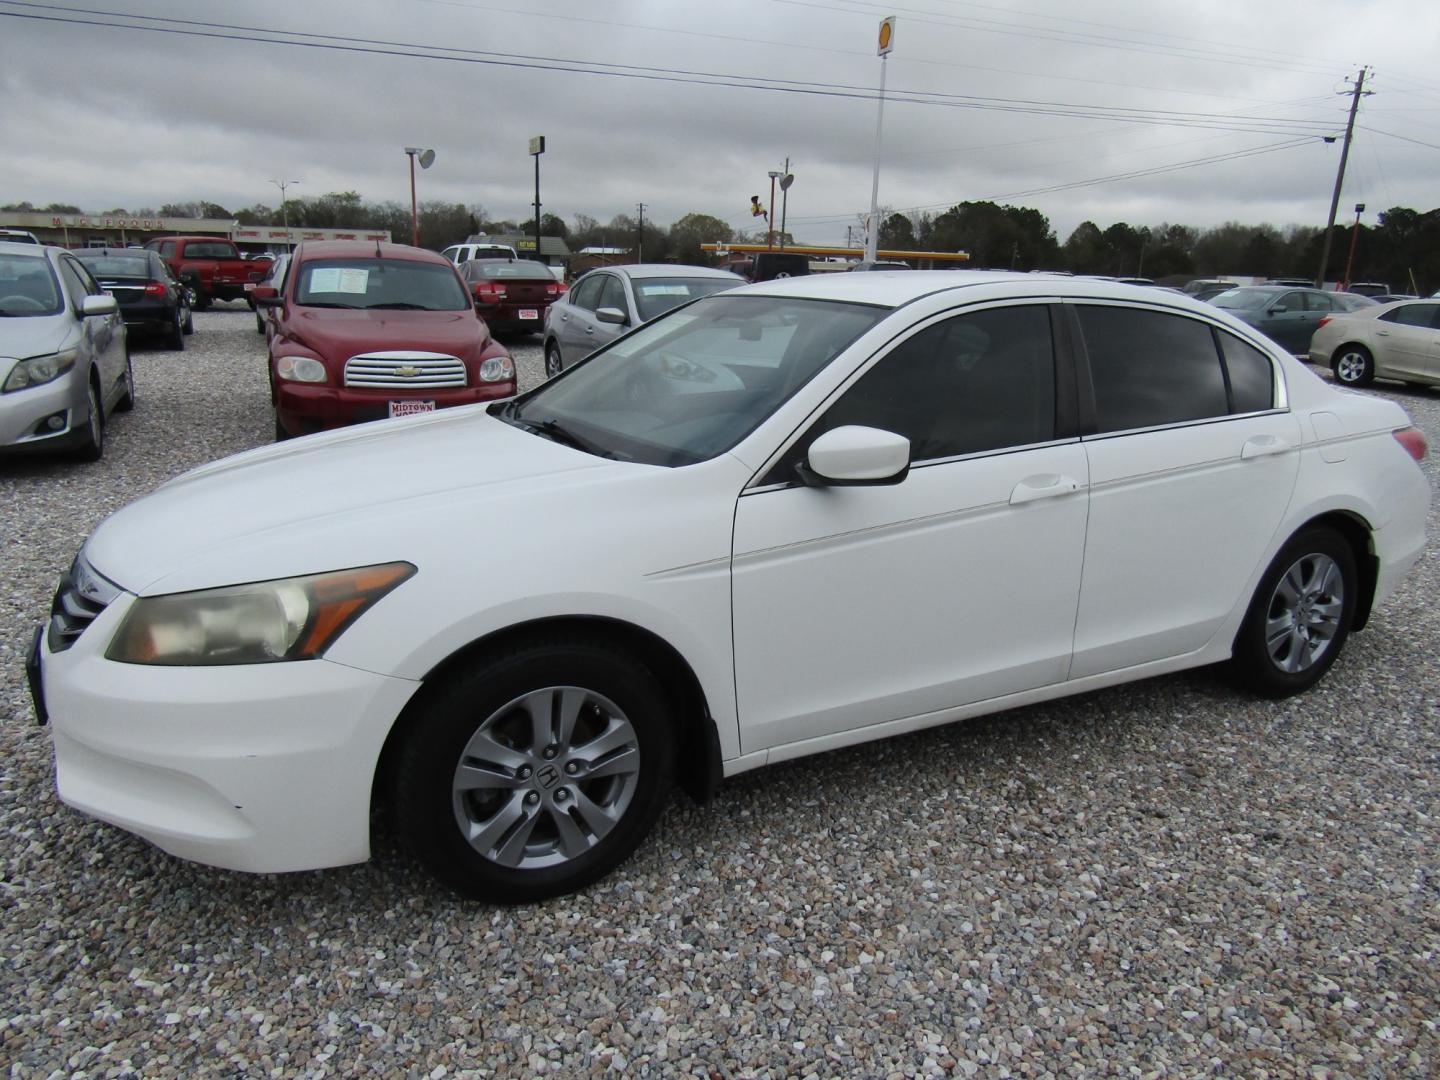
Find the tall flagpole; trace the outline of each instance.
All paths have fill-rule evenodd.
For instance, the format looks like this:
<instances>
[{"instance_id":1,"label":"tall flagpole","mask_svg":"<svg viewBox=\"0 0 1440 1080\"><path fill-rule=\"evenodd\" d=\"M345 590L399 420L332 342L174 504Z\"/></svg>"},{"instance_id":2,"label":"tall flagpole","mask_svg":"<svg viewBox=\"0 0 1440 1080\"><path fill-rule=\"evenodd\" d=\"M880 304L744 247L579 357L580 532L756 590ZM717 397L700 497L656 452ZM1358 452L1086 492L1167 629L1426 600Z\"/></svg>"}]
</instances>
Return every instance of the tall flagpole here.
<instances>
[{"instance_id":1,"label":"tall flagpole","mask_svg":"<svg viewBox=\"0 0 1440 1080\"><path fill-rule=\"evenodd\" d=\"M877 112L874 165L869 218L867 222L864 261L873 261L877 258L878 242L878 189L882 149L883 111L886 77L886 59L893 46L895 16L883 19L879 28L877 53L881 59L880 85Z\"/></svg>"}]
</instances>

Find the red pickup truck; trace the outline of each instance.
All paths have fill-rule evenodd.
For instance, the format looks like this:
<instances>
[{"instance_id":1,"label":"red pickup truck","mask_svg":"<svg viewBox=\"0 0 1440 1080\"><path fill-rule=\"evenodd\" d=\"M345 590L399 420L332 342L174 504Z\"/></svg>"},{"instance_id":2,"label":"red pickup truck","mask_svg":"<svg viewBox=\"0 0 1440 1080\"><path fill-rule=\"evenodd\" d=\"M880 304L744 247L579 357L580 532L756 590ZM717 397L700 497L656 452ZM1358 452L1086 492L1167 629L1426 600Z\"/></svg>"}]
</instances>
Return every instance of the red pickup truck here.
<instances>
[{"instance_id":1,"label":"red pickup truck","mask_svg":"<svg viewBox=\"0 0 1440 1080\"><path fill-rule=\"evenodd\" d=\"M145 248L158 252L176 278L189 286L195 293L193 307L199 311L208 308L212 300L230 300L247 298L245 284L260 280L269 269L268 262L249 260L240 253L233 242L222 237L171 236L153 239L145 244Z\"/></svg>"}]
</instances>

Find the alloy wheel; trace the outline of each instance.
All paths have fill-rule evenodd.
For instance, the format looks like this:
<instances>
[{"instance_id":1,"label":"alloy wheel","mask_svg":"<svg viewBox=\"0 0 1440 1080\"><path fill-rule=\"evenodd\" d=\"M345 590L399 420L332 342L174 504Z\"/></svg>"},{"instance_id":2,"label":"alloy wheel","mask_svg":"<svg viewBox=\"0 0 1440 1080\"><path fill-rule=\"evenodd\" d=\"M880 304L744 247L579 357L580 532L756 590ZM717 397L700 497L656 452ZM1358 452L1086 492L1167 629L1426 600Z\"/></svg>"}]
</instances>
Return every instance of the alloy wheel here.
<instances>
[{"instance_id":1,"label":"alloy wheel","mask_svg":"<svg viewBox=\"0 0 1440 1080\"><path fill-rule=\"evenodd\" d=\"M602 841L622 819L635 794L641 767L639 739L632 723L614 703L594 691L572 686L552 686L532 691L500 708L480 724L463 749L451 782L454 818L467 842L484 858L507 868L532 869L558 865L582 856Z\"/></svg>"},{"instance_id":2,"label":"alloy wheel","mask_svg":"<svg viewBox=\"0 0 1440 1080\"><path fill-rule=\"evenodd\" d=\"M1339 629L1344 607L1344 578L1339 566L1329 555L1313 553L1300 557L1279 580L1270 600L1265 627L1265 639L1268 652L1276 667L1287 673L1297 673L1312 667L1329 649Z\"/></svg>"}]
</instances>

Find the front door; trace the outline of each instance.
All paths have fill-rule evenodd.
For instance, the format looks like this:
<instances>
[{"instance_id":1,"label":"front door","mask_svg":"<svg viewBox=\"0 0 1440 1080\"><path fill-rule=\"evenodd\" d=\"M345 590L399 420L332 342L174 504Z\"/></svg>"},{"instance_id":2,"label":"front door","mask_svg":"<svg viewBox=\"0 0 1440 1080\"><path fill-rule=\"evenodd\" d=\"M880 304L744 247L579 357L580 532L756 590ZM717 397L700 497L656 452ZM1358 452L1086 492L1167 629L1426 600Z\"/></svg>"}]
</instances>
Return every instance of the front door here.
<instances>
[{"instance_id":1,"label":"front door","mask_svg":"<svg viewBox=\"0 0 1440 1080\"><path fill-rule=\"evenodd\" d=\"M746 753L936 711L1064 681L1068 673L1085 535L1087 488L1085 456L1063 403L1058 417L1050 306L1032 303L977 311L933 321L891 349L843 392L753 488L737 500L733 576L735 662L742 749ZM912 467L903 482L891 485L806 487L795 481L794 466L817 435L850 423L881 428L910 438Z\"/></svg>"},{"instance_id":2,"label":"front door","mask_svg":"<svg viewBox=\"0 0 1440 1080\"><path fill-rule=\"evenodd\" d=\"M1376 331L1382 347L1376 361L1387 370L1383 373L1432 380L1440 376L1440 316L1440 304L1407 304L1386 313L1376 321Z\"/></svg>"}]
</instances>

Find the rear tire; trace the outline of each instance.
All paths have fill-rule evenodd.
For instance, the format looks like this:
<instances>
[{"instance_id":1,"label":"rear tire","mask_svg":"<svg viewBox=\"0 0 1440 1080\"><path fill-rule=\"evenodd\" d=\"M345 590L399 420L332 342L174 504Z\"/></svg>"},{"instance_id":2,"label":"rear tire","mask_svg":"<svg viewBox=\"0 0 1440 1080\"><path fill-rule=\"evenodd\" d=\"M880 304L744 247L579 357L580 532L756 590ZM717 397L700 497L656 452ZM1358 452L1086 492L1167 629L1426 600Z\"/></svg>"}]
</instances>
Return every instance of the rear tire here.
<instances>
[{"instance_id":1,"label":"rear tire","mask_svg":"<svg viewBox=\"0 0 1440 1080\"><path fill-rule=\"evenodd\" d=\"M172 351L183 351L186 344L182 317L180 309L177 305L172 323L167 332L167 343Z\"/></svg>"},{"instance_id":2,"label":"rear tire","mask_svg":"<svg viewBox=\"0 0 1440 1080\"><path fill-rule=\"evenodd\" d=\"M1373 356L1363 345L1346 344L1335 351L1332 361L1332 371L1337 381L1344 385L1354 387L1364 387L1373 382L1375 371Z\"/></svg>"},{"instance_id":3,"label":"rear tire","mask_svg":"<svg viewBox=\"0 0 1440 1080\"><path fill-rule=\"evenodd\" d=\"M389 779L389 808L401 843L437 878L465 896L500 904L531 902L576 891L604 876L629 857L645 838L665 803L674 763L673 713L651 671L630 657L584 638L541 638L516 646L484 662L456 672L424 701L402 738Z\"/></svg>"},{"instance_id":4,"label":"rear tire","mask_svg":"<svg viewBox=\"0 0 1440 1080\"><path fill-rule=\"evenodd\" d=\"M1242 684L1264 697L1279 698L1302 692L1317 683L1339 656L1349 632L1357 600L1358 580L1353 552L1344 538L1333 529L1321 526L1300 532L1282 548L1262 577L1233 646L1232 667Z\"/></svg>"}]
</instances>

